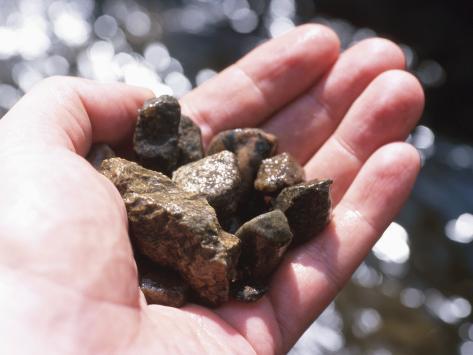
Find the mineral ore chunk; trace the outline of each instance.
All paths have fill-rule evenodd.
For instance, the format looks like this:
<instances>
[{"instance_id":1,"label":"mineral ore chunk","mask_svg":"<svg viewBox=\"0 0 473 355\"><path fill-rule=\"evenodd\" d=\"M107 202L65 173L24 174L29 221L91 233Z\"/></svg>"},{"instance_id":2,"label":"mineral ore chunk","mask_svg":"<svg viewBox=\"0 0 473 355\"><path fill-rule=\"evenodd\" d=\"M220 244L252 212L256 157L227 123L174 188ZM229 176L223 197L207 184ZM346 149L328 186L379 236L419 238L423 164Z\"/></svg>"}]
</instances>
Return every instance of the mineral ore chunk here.
<instances>
[{"instance_id":1,"label":"mineral ore chunk","mask_svg":"<svg viewBox=\"0 0 473 355\"><path fill-rule=\"evenodd\" d=\"M247 190L253 185L256 174L260 165L263 160L274 155L277 148L277 138L273 135L265 132L259 129L249 128L237 129L224 131L216 135L210 143L207 153L209 155L225 150L228 150L236 154L238 160L238 164L242 177L242 184L244 189Z\"/></svg>"},{"instance_id":2,"label":"mineral ore chunk","mask_svg":"<svg viewBox=\"0 0 473 355\"><path fill-rule=\"evenodd\" d=\"M311 181L302 183L283 189L277 197L274 205L274 209L280 209L286 216L289 222L294 238L293 244L299 244L309 240L323 230L330 219L331 210L330 187L333 181L329 180L318 180L316 179Z\"/></svg>"},{"instance_id":3,"label":"mineral ore chunk","mask_svg":"<svg viewBox=\"0 0 473 355\"><path fill-rule=\"evenodd\" d=\"M214 209L221 220L235 213L237 209L240 196L240 185L241 179L235 154L228 151L222 151L181 167L173 173L173 180L179 187L188 192L197 193L203 195Z\"/></svg>"},{"instance_id":4,"label":"mineral ore chunk","mask_svg":"<svg viewBox=\"0 0 473 355\"><path fill-rule=\"evenodd\" d=\"M86 158L95 169L99 170L101 165L102 161L116 156L115 153L110 146L106 144L101 143L99 144L93 144Z\"/></svg>"},{"instance_id":5,"label":"mineral ore chunk","mask_svg":"<svg viewBox=\"0 0 473 355\"><path fill-rule=\"evenodd\" d=\"M293 236L284 213L279 210L274 210L252 219L241 226L235 234L241 241L241 254L238 266L243 275L243 279L264 280L277 266L280 262L284 253L293 239Z\"/></svg>"},{"instance_id":6,"label":"mineral ore chunk","mask_svg":"<svg viewBox=\"0 0 473 355\"><path fill-rule=\"evenodd\" d=\"M230 284L235 276L235 267L240 253L240 243L238 238L222 231L214 210L204 197L184 191L178 187L166 176L158 172L148 170L136 164L120 158L113 158L102 162L101 172L114 183L124 199L130 225L130 231L139 252L158 264L176 270L191 287L203 303L211 305L218 305L228 300Z\"/></svg>"},{"instance_id":7,"label":"mineral ore chunk","mask_svg":"<svg viewBox=\"0 0 473 355\"><path fill-rule=\"evenodd\" d=\"M171 96L164 95L146 101L142 109L140 109L134 135L134 150L140 164L147 168L162 172L168 176L175 168L179 158L178 136L179 124L181 115L180 106L177 100Z\"/></svg>"},{"instance_id":8,"label":"mineral ore chunk","mask_svg":"<svg viewBox=\"0 0 473 355\"><path fill-rule=\"evenodd\" d=\"M178 130L178 139L179 157L178 161L177 166L181 166L198 160L203 158L204 155L202 141L201 131L198 125L197 125L188 117L184 115L181 115L180 122Z\"/></svg>"},{"instance_id":9,"label":"mineral ore chunk","mask_svg":"<svg viewBox=\"0 0 473 355\"><path fill-rule=\"evenodd\" d=\"M144 294L148 304L158 304L175 307L182 307L187 301L189 290L189 286L181 279L179 275L171 271L159 270L156 269L146 274L141 277L140 286L141 289Z\"/></svg>"},{"instance_id":10,"label":"mineral ore chunk","mask_svg":"<svg viewBox=\"0 0 473 355\"><path fill-rule=\"evenodd\" d=\"M263 160L258 171L254 185L255 189L264 192L264 193L277 194L284 188L304 181L305 175L303 168L300 165L289 153L283 153L273 157Z\"/></svg>"}]
</instances>

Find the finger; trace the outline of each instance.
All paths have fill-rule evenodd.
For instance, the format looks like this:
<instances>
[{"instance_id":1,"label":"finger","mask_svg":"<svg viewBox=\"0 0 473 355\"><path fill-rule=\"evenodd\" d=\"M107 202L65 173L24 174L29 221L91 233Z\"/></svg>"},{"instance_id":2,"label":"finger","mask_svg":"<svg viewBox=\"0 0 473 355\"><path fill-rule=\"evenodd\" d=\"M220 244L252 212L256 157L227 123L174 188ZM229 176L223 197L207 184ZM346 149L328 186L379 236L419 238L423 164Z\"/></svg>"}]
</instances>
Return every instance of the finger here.
<instances>
[{"instance_id":1,"label":"finger","mask_svg":"<svg viewBox=\"0 0 473 355\"><path fill-rule=\"evenodd\" d=\"M312 85L322 76L335 61L339 52L339 42L335 34L329 28L319 25L304 25L276 39L270 41L257 48L238 62L225 70L217 76L196 89L182 99L183 111L191 117L201 126L204 140L208 141L215 133L225 129L240 127L251 127L261 124L265 119L299 95Z\"/></svg>"},{"instance_id":2,"label":"finger","mask_svg":"<svg viewBox=\"0 0 473 355\"><path fill-rule=\"evenodd\" d=\"M38 84L17 103L0 122L0 140L4 147L28 144L65 146L81 155L86 155L92 141L113 144L117 144L130 136L133 131L138 109L146 99L153 96L151 92L146 89L120 84L103 84L83 79L67 77L51 77Z\"/></svg>"},{"instance_id":3,"label":"finger","mask_svg":"<svg viewBox=\"0 0 473 355\"><path fill-rule=\"evenodd\" d=\"M277 135L279 139L280 150L289 152L304 164L333 132L356 98L360 95L370 82L383 72L392 69L402 69L404 65L404 56L400 48L388 40L378 38L363 41L352 47L343 53L330 71L325 75L323 79L314 86L305 94L279 112L271 119L264 123L262 128Z\"/></svg>"},{"instance_id":4,"label":"finger","mask_svg":"<svg viewBox=\"0 0 473 355\"><path fill-rule=\"evenodd\" d=\"M404 71L395 70L384 73L374 80L352 106L336 131L315 155L305 166L308 178L321 177L329 177L335 181L332 187L332 197L334 205L338 202L365 161L378 147L391 142L405 139L420 117L423 108L424 98L422 87L414 76Z\"/></svg>"},{"instance_id":5,"label":"finger","mask_svg":"<svg viewBox=\"0 0 473 355\"><path fill-rule=\"evenodd\" d=\"M320 236L290 252L286 257L273 278L269 296L278 320L286 349L292 345L318 314L324 309L346 282L357 267L366 256L379 237L398 212L413 186L420 167L419 155L413 147L404 143L393 143L378 150L366 163L354 181L344 198L334 210L332 222Z\"/></svg>"}]
</instances>

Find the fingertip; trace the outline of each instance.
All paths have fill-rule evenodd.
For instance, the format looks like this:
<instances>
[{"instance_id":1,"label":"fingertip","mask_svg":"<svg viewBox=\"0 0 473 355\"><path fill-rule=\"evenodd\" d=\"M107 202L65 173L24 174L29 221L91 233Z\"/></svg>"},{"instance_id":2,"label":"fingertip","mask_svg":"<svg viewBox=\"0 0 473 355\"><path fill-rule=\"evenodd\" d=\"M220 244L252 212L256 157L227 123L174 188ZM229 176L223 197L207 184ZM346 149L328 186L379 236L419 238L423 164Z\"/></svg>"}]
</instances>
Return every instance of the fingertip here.
<instances>
[{"instance_id":1,"label":"fingertip","mask_svg":"<svg viewBox=\"0 0 473 355\"><path fill-rule=\"evenodd\" d=\"M365 53L366 57L381 58L387 68L393 68L404 69L406 65L406 61L404 53L398 45L392 41L385 38L378 37L362 40L355 45L362 48Z\"/></svg>"},{"instance_id":2,"label":"fingertip","mask_svg":"<svg viewBox=\"0 0 473 355\"><path fill-rule=\"evenodd\" d=\"M319 24L305 24L298 27L294 30L297 34L301 42L310 45L317 45L315 46L325 45L328 53L337 58L340 52L341 44L340 40L336 32L327 26Z\"/></svg>"}]
</instances>

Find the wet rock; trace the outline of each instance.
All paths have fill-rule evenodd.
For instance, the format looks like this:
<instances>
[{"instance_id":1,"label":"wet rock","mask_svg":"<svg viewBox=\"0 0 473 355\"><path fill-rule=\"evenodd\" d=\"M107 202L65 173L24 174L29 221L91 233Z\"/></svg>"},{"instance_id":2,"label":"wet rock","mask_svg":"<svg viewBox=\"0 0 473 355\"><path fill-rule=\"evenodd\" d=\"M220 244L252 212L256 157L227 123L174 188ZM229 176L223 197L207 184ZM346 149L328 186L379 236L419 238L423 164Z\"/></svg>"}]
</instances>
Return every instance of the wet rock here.
<instances>
[{"instance_id":1,"label":"wet rock","mask_svg":"<svg viewBox=\"0 0 473 355\"><path fill-rule=\"evenodd\" d=\"M276 156L263 160L258 171L254 186L256 190L271 194L278 194L283 188L294 185L303 181L305 177L304 169L300 165L289 153L283 153Z\"/></svg>"},{"instance_id":2,"label":"wet rock","mask_svg":"<svg viewBox=\"0 0 473 355\"><path fill-rule=\"evenodd\" d=\"M179 158L178 135L179 124L181 115L180 106L177 100L171 96L164 95L157 98L150 99L145 102L143 108L139 110L139 115L136 126L133 140L134 144L134 150L138 160L144 167L158 171L168 175L175 169Z\"/></svg>"},{"instance_id":3,"label":"wet rock","mask_svg":"<svg viewBox=\"0 0 473 355\"><path fill-rule=\"evenodd\" d=\"M259 216L247 222L241 226L235 234L241 241L241 254L238 266L242 279L263 280L268 277L280 262L284 253L287 249L293 238L293 236L284 213L279 210L275 210Z\"/></svg>"},{"instance_id":4,"label":"wet rock","mask_svg":"<svg viewBox=\"0 0 473 355\"><path fill-rule=\"evenodd\" d=\"M289 222L294 238L293 244L299 244L309 240L323 230L330 220L331 210L330 187L333 181L329 180L314 180L299 184L283 189L276 199L274 205L274 209L280 209L286 216Z\"/></svg>"},{"instance_id":5,"label":"wet rock","mask_svg":"<svg viewBox=\"0 0 473 355\"><path fill-rule=\"evenodd\" d=\"M209 155L225 150L228 150L236 154L238 160L238 164L242 178L242 186L245 191L252 187L257 172L260 165L263 160L274 155L277 148L277 138L273 135L265 132L259 129L249 128L244 129L237 129L224 131L216 135L210 143L207 153Z\"/></svg>"},{"instance_id":6,"label":"wet rock","mask_svg":"<svg viewBox=\"0 0 473 355\"><path fill-rule=\"evenodd\" d=\"M197 193L205 197L211 206L216 210L217 214L221 220L226 218L235 213L237 209L240 196L240 184L241 180L236 158L235 154L228 151L222 151L181 167L173 173L173 180L179 187L188 192Z\"/></svg>"},{"instance_id":7,"label":"wet rock","mask_svg":"<svg viewBox=\"0 0 473 355\"><path fill-rule=\"evenodd\" d=\"M268 290L268 286L264 284L260 283L254 283L250 284L244 283L236 283L232 285L231 294L233 298L239 301L248 303L255 302L265 295Z\"/></svg>"},{"instance_id":8,"label":"wet rock","mask_svg":"<svg viewBox=\"0 0 473 355\"><path fill-rule=\"evenodd\" d=\"M223 231L219 224L214 210L202 196L184 191L175 185L171 180L161 173L145 169L137 164L118 158L113 158L103 162L101 167L102 173L114 183L124 199L134 243L139 251L154 262L177 271L196 293L203 303L211 305L218 305L228 300L230 283L235 277L235 267L239 256L240 246L239 239Z\"/></svg>"},{"instance_id":9,"label":"wet rock","mask_svg":"<svg viewBox=\"0 0 473 355\"><path fill-rule=\"evenodd\" d=\"M87 156L86 155L86 159L95 169L99 170L102 162L107 159L112 158L116 156L115 153L109 145L101 143L97 144L93 144L91 148Z\"/></svg>"},{"instance_id":10,"label":"wet rock","mask_svg":"<svg viewBox=\"0 0 473 355\"><path fill-rule=\"evenodd\" d=\"M140 287L145 296L148 304L157 304L175 307L181 307L187 302L189 290L189 286L181 278L177 273L171 271L154 269L154 270L143 275L140 281Z\"/></svg>"},{"instance_id":11,"label":"wet rock","mask_svg":"<svg viewBox=\"0 0 473 355\"><path fill-rule=\"evenodd\" d=\"M177 165L178 167L198 160L203 158L204 154L202 140L201 131L198 125L193 122L190 118L184 115L181 115L180 122L178 130L178 137L179 159Z\"/></svg>"}]
</instances>

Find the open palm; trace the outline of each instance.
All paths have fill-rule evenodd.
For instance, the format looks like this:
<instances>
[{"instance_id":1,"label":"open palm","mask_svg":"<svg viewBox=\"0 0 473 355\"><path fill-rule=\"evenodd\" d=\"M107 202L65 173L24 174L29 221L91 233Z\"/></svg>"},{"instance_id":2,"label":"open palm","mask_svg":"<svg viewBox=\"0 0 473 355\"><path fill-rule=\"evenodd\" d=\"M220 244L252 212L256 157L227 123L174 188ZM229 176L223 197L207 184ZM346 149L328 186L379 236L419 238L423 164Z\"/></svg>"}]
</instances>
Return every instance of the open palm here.
<instances>
[{"instance_id":1,"label":"open palm","mask_svg":"<svg viewBox=\"0 0 473 355\"><path fill-rule=\"evenodd\" d=\"M334 219L320 236L289 252L273 277L269 293L258 302L251 304L232 302L214 310L192 305L179 309L146 304L137 286L137 274L128 237L126 212L120 196L111 183L93 169L84 159L92 142L104 142L121 147L130 141L137 110L151 94L145 90L118 84L100 84L75 78L50 78L38 85L19 102L0 122L0 353L94 354L109 353L153 354L164 353L202 354L247 353L269 354L286 352L337 293L396 214L410 191L419 169L419 156L413 148L402 142L418 120L423 106L423 92L415 78L402 70L405 61L400 49L387 40L373 39L361 42L339 55L338 39L328 28L308 24L263 45L182 99L183 112L191 117L201 126L205 143L220 130L238 127L260 127L279 136L281 151L288 151L304 164L308 178L325 177L333 179Z\"/></svg>"}]
</instances>

